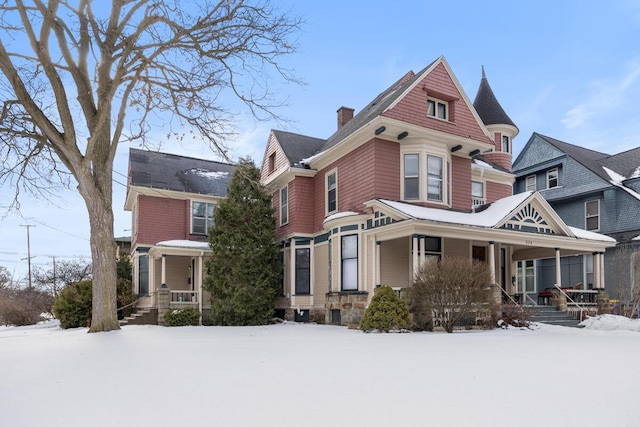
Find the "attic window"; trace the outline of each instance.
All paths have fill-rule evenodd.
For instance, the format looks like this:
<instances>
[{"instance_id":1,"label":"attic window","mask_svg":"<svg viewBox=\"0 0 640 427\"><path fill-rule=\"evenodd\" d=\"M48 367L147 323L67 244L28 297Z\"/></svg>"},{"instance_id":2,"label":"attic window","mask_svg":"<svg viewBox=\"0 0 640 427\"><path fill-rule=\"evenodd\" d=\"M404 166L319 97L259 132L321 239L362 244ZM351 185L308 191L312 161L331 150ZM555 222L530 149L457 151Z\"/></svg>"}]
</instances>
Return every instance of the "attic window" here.
<instances>
[{"instance_id":1,"label":"attic window","mask_svg":"<svg viewBox=\"0 0 640 427\"><path fill-rule=\"evenodd\" d=\"M268 163L268 174L271 174L275 169L275 152L270 155L269 154Z\"/></svg>"},{"instance_id":2,"label":"attic window","mask_svg":"<svg viewBox=\"0 0 640 427\"><path fill-rule=\"evenodd\" d=\"M437 118L443 120L448 120L449 116L448 112L449 108L448 102L433 98L427 98L427 116Z\"/></svg>"},{"instance_id":3,"label":"attic window","mask_svg":"<svg viewBox=\"0 0 640 427\"><path fill-rule=\"evenodd\" d=\"M555 168L547 171L547 188L554 188L558 186L558 170L559 169Z\"/></svg>"}]
</instances>

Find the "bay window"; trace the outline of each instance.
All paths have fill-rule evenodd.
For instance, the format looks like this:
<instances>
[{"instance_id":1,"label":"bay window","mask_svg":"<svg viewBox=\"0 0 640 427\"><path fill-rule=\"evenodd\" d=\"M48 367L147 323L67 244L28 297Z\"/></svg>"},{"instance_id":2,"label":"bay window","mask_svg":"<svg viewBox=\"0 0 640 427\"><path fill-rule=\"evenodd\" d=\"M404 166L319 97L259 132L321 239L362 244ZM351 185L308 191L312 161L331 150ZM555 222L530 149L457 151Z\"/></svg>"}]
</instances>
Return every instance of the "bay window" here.
<instances>
[{"instance_id":1,"label":"bay window","mask_svg":"<svg viewBox=\"0 0 640 427\"><path fill-rule=\"evenodd\" d=\"M443 161L442 157L427 155L427 200L440 202L443 201Z\"/></svg>"},{"instance_id":2,"label":"bay window","mask_svg":"<svg viewBox=\"0 0 640 427\"><path fill-rule=\"evenodd\" d=\"M414 149L407 147L401 154L401 200L451 204L451 184L450 180L451 172L451 162L445 150L428 150L422 146Z\"/></svg>"}]
</instances>

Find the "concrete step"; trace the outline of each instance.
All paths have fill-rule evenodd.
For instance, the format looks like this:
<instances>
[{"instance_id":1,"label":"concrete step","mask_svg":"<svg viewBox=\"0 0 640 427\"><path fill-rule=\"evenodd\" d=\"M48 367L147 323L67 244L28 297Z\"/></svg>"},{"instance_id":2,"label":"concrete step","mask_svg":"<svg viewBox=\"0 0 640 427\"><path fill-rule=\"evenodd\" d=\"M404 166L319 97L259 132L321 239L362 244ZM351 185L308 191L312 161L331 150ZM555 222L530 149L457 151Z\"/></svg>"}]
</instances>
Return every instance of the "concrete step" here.
<instances>
[{"instance_id":1,"label":"concrete step","mask_svg":"<svg viewBox=\"0 0 640 427\"><path fill-rule=\"evenodd\" d=\"M141 308L136 311L123 319L119 320L120 326L133 325L133 324L138 325L152 324L155 325L157 324L157 310L148 308Z\"/></svg>"},{"instance_id":2,"label":"concrete step","mask_svg":"<svg viewBox=\"0 0 640 427\"><path fill-rule=\"evenodd\" d=\"M534 322L555 325L570 327L579 327L580 322L569 315L559 310L552 306L538 306L536 307L531 307L530 310L531 315L529 321Z\"/></svg>"}]
</instances>

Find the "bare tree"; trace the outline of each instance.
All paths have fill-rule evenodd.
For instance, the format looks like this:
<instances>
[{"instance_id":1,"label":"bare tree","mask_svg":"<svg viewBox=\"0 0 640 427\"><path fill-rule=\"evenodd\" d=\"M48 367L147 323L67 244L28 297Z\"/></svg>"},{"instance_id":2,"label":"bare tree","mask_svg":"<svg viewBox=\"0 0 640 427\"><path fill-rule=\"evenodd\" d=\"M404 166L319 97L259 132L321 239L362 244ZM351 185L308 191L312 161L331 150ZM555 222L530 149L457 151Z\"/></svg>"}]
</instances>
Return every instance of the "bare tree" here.
<instances>
[{"instance_id":1,"label":"bare tree","mask_svg":"<svg viewBox=\"0 0 640 427\"><path fill-rule=\"evenodd\" d=\"M85 260L81 259L74 260L60 261L56 262L54 258L51 268L36 267L33 272L33 279L35 283L39 288L48 290L54 298L58 297L60 291L68 285L82 281L89 280L92 278L91 269L91 264Z\"/></svg>"},{"instance_id":2,"label":"bare tree","mask_svg":"<svg viewBox=\"0 0 640 427\"><path fill-rule=\"evenodd\" d=\"M259 119L276 117L275 107L281 105L270 89L270 73L287 81L295 81L279 63L281 57L294 51L291 39L300 27L300 19L279 12L266 0L181 1L177 0L113 0L109 2L86 0L0 0L0 99L4 100L0 116L0 184L15 187L14 208L19 208L18 195L25 190L46 197L56 185L74 183L85 202L90 221L93 274L93 303L91 332L119 329L116 312L116 249L113 230L112 169L118 143L140 139L143 143L153 126L163 123L193 130L219 152L226 153L224 141L233 129L226 94L240 101Z\"/></svg>"},{"instance_id":3,"label":"bare tree","mask_svg":"<svg viewBox=\"0 0 640 427\"><path fill-rule=\"evenodd\" d=\"M491 308L491 274L486 264L459 257L449 257L439 261L434 260L424 264L420 267L415 275L413 285L410 290L412 300L411 305L414 312L422 313L431 318L433 324L440 324L449 333L453 332L453 328L468 315L477 312L488 312Z\"/></svg>"}]
</instances>

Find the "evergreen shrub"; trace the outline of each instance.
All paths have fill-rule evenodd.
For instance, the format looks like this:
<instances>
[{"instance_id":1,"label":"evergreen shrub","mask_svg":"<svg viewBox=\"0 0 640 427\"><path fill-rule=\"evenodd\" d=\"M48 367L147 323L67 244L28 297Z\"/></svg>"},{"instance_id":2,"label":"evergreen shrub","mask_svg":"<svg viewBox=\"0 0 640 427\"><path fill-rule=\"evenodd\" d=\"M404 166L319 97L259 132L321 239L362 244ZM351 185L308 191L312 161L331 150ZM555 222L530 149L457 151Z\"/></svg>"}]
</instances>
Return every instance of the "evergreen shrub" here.
<instances>
[{"instance_id":1,"label":"evergreen shrub","mask_svg":"<svg viewBox=\"0 0 640 427\"><path fill-rule=\"evenodd\" d=\"M366 332L377 330L381 332L388 332L391 330L397 330L407 328L409 321L409 311L406 304L395 292L391 287L383 284L376 292L369 306L366 310L360 324L360 329Z\"/></svg>"},{"instance_id":2,"label":"evergreen shrub","mask_svg":"<svg viewBox=\"0 0 640 427\"><path fill-rule=\"evenodd\" d=\"M168 310L163 316L166 326L197 326L199 323L200 315L200 311L196 309L192 308L186 308L182 309Z\"/></svg>"},{"instance_id":3,"label":"evergreen shrub","mask_svg":"<svg viewBox=\"0 0 640 427\"><path fill-rule=\"evenodd\" d=\"M87 326L91 318L92 306L92 280L86 280L66 286L60 293L53 305L53 314L60 322L62 329L81 327Z\"/></svg>"}]
</instances>

